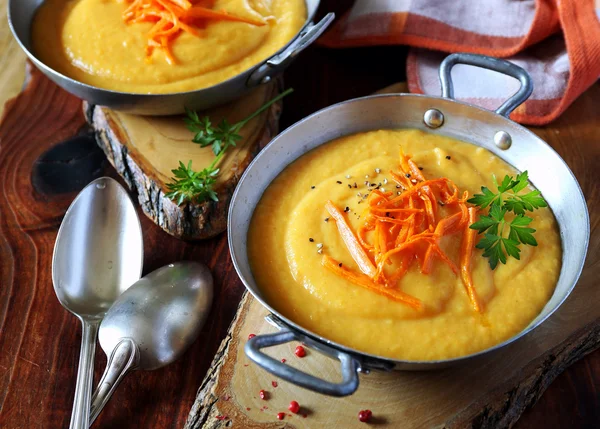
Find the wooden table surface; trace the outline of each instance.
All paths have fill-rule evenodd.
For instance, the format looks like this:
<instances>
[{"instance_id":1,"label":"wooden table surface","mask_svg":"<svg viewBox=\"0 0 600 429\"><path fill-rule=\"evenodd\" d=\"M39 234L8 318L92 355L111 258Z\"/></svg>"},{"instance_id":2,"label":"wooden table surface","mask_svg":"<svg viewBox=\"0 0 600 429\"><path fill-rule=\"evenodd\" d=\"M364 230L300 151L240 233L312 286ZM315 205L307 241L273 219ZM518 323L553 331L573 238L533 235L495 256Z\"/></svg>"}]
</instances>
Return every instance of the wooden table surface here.
<instances>
[{"instance_id":1,"label":"wooden table surface","mask_svg":"<svg viewBox=\"0 0 600 429\"><path fill-rule=\"evenodd\" d=\"M61 90L34 71L24 92L6 106L0 127L0 428L42 428L67 427L70 418L81 335L79 321L62 308L54 295L51 278L52 247L64 212L77 191L93 178L103 174L115 175L85 130L80 101ZM170 262L186 259L202 260L211 267L215 276L216 296L211 315L199 339L177 364L152 372L134 372L127 377L95 424L95 428L179 428L183 426L199 385L202 380L235 312L243 287L231 265L225 235L201 243L185 243L168 236L140 213L145 237L145 273ZM368 94L405 78L404 61L407 50L402 47L365 48L335 51L312 47L300 57L286 74L286 85L296 89L296 93L286 99L281 124L282 129L321 108L339 101ZM576 363L552 383L537 404L522 417L517 428L597 428L600 421L600 349ZM0 23L0 102L17 92L22 82L22 57L7 35L6 21ZM335 11L338 15L348 9L352 0L323 0L320 11ZM96 364L96 382L107 360L99 348ZM1 16L5 13L5 0L0 0Z\"/></svg>"}]
</instances>

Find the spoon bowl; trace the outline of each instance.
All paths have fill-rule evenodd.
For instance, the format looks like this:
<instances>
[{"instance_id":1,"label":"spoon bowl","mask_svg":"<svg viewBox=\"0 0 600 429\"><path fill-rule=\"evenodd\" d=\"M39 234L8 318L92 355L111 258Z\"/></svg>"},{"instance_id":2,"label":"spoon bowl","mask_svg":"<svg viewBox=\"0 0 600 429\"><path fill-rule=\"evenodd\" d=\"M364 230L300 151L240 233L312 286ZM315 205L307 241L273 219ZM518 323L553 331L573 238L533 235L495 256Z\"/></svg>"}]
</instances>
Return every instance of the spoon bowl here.
<instances>
[{"instance_id":1,"label":"spoon bowl","mask_svg":"<svg viewBox=\"0 0 600 429\"><path fill-rule=\"evenodd\" d=\"M99 337L100 343L108 358L106 370L92 399L90 424L94 421L126 373L133 369L152 370L165 366L179 358L196 339L209 313L213 295L213 278L208 268L203 264L188 261L171 264L155 270L135 283L117 299L106 315L100 326Z\"/></svg>"},{"instance_id":2,"label":"spoon bowl","mask_svg":"<svg viewBox=\"0 0 600 429\"><path fill-rule=\"evenodd\" d=\"M73 202L66 213L58 233L53 256L52 274L55 292L62 305L74 315L91 318L102 318L117 298L131 285L140 278L143 264L143 241L140 222L132 202L124 188L112 178L104 177L92 182L83 189Z\"/></svg>"},{"instance_id":3,"label":"spoon bowl","mask_svg":"<svg viewBox=\"0 0 600 429\"><path fill-rule=\"evenodd\" d=\"M102 319L115 300L140 277L143 263L143 241L140 223L134 205L124 188L112 178L102 177L88 184L75 199L67 211L61 224L55 243L52 266L52 276L55 293L62 306L80 319L83 326L82 343L71 424L70 428L84 428L88 426L93 376L93 361L98 328Z\"/></svg>"}]
</instances>

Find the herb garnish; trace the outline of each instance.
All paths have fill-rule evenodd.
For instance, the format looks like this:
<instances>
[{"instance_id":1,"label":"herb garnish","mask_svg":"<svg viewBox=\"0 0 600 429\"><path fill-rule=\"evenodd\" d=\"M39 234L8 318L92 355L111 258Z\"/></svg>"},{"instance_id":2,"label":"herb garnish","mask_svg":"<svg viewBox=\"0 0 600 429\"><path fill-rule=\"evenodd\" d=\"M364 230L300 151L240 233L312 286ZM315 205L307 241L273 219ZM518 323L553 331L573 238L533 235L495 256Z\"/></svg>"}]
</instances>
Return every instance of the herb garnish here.
<instances>
[{"instance_id":1,"label":"herb garnish","mask_svg":"<svg viewBox=\"0 0 600 429\"><path fill-rule=\"evenodd\" d=\"M177 202L177 205L181 205L185 201L204 201L209 200L218 201L218 197L212 186L216 181L219 170L214 168L215 164L220 160L221 156L224 152L217 156L209 167L201 171L197 172L193 171L191 159L186 167L180 160L178 169L171 170L174 175L171 182L166 185L170 192L165 196Z\"/></svg>"},{"instance_id":2,"label":"herb garnish","mask_svg":"<svg viewBox=\"0 0 600 429\"><path fill-rule=\"evenodd\" d=\"M468 202L483 209L489 206L488 214L481 216L479 220L469 227L485 235L475 247L484 250L483 256L488 258L491 269L495 269L499 262L506 264L508 255L520 260L520 244L537 246L537 242L533 236L535 229L528 227L533 219L524 215L526 211L532 212L537 208L548 207L539 190L535 190L522 195L517 194L528 185L528 172L526 171L517 175L516 178L506 175L499 186L494 176L494 183L499 193L494 193L486 187L481 188L483 194L475 194ZM508 213L512 213L516 216L510 221L505 218ZM505 226L509 229L508 236L505 236Z\"/></svg>"},{"instance_id":3,"label":"herb garnish","mask_svg":"<svg viewBox=\"0 0 600 429\"><path fill-rule=\"evenodd\" d=\"M234 124L230 124L225 118L217 126L213 126L208 116L200 118L197 112L186 108L186 116L184 120L189 130L195 133L192 142L196 143L203 147L210 146L216 157L208 167L198 172L193 171L191 159L186 166L180 160L178 169L171 170L174 176L166 186L169 191L166 196L180 205L184 202L203 202L209 200L218 201L218 196L213 187L220 170L216 166L228 149L233 146L242 138L239 132L249 121L257 116L281 99L294 91L291 87L266 103L246 118Z\"/></svg>"}]
</instances>

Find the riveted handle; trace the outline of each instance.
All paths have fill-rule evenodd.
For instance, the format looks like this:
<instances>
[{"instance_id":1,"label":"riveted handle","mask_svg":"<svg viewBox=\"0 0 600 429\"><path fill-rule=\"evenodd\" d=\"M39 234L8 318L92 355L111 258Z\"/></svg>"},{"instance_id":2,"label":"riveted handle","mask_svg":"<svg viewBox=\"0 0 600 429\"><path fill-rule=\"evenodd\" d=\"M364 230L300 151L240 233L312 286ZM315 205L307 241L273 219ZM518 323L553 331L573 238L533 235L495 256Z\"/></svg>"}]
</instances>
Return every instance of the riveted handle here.
<instances>
[{"instance_id":1,"label":"riveted handle","mask_svg":"<svg viewBox=\"0 0 600 429\"><path fill-rule=\"evenodd\" d=\"M494 71L513 77L519 80L521 85L518 91L501 105L495 112L498 114L508 118L510 113L529 98L533 90L533 82L527 71L520 67L508 61L487 56L465 53L456 53L450 55L443 60L439 69L439 73L442 89L442 96L446 98L454 99L454 90L451 75L451 71L454 65L459 64L463 64L475 66Z\"/></svg>"},{"instance_id":2,"label":"riveted handle","mask_svg":"<svg viewBox=\"0 0 600 429\"><path fill-rule=\"evenodd\" d=\"M329 13L317 23L310 22L302 29L294 40L281 52L268 59L265 63L258 67L249 77L246 83L247 87L253 87L270 81L272 77L282 72L297 55L316 40L328 27L333 21L335 17L335 13Z\"/></svg>"},{"instance_id":3,"label":"riveted handle","mask_svg":"<svg viewBox=\"0 0 600 429\"><path fill-rule=\"evenodd\" d=\"M265 335L258 335L247 341L245 348L246 355L255 363L272 374L282 379L312 391L332 396L340 397L350 395L357 390L359 383L358 373L360 366L358 361L349 354L324 346L320 347L321 350L327 349L326 354L340 361L343 381L339 383L328 382L287 365L263 353L261 349L294 341L302 341L309 340L303 335L290 330L285 330L277 333Z\"/></svg>"}]
</instances>

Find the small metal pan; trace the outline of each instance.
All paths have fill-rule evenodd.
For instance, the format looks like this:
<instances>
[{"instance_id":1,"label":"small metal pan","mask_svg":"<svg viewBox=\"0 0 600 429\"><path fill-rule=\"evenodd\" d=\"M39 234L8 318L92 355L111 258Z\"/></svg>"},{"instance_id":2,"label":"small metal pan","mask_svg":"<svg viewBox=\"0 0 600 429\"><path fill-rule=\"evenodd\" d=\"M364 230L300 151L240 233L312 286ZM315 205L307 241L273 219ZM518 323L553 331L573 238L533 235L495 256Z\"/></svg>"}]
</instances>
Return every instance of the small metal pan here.
<instances>
[{"instance_id":1,"label":"small metal pan","mask_svg":"<svg viewBox=\"0 0 600 429\"><path fill-rule=\"evenodd\" d=\"M537 327L559 308L574 288L583 267L590 233L589 217L584 197L576 179L561 157L546 143L526 128L508 119L509 113L526 100L532 92L531 78L523 69L507 61L471 54L453 54L446 58L439 69L444 97L403 94L378 95L346 101L324 109L293 125L273 140L252 162L242 177L233 196L229 212L228 237L231 255L236 270L249 292L272 313L267 319L281 329L279 333L257 336L246 343L245 352L252 361L278 377L308 389L333 396L351 395L358 387L358 372L373 370L426 370L450 366L493 352L519 339ZM415 128L469 142L487 149L520 171L528 170L531 181L542 193L556 217L562 241L562 267L554 294L539 315L520 333L497 345L477 353L458 358L434 361L403 361L368 354L334 342L300 326L281 314L265 300L253 277L248 259L247 246L248 229L253 212L266 188L284 168L305 153L318 146L342 136L371 130ZM457 63L469 64L506 74L521 80L521 89L494 112L454 100L450 70ZM292 341L300 341L340 361L343 379L342 383L331 383L300 371L267 356L261 349Z\"/></svg>"},{"instance_id":2,"label":"small metal pan","mask_svg":"<svg viewBox=\"0 0 600 429\"><path fill-rule=\"evenodd\" d=\"M203 110L220 105L240 97L253 88L266 83L283 71L302 50L314 42L325 30L336 16L331 12L315 25L312 21L321 0L306 0L307 12L306 24L290 42L274 55L230 79L213 86L193 91L161 94L146 94L121 92L104 89L89 85L68 77L47 66L34 55L31 48L31 28L36 11L44 0L8 0L8 22L15 39L31 61L49 78L62 88L74 95L94 105L101 105L116 110L143 115L168 115L184 113L185 107L196 110Z\"/></svg>"}]
</instances>

